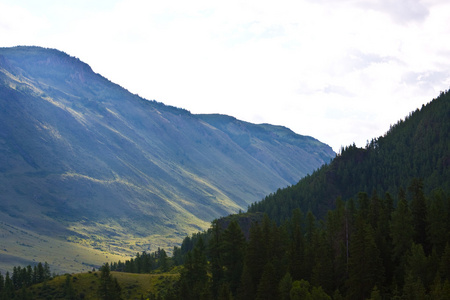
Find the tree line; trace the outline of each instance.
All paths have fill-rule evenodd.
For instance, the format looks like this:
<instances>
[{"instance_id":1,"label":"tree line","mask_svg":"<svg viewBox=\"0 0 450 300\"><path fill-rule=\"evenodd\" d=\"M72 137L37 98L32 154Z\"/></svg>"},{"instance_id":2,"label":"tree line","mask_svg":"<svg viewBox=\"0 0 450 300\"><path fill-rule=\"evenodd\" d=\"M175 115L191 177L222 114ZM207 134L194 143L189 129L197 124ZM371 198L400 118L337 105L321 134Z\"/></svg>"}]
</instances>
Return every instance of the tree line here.
<instances>
[{"instance_id":1,"label":"tree line","mask_svg":"<svg viewBox=\"0 0 450 300\"><path fill-rule=\"evenodd\" d=\"M374 191L370 196L362 191L356 198L345 202L340 199L336 200L336 208L329 211L324 219L318 220L310 210L305 214L299 209L294 210L291 217L279 225L266 215L251 226L247 240L236 219L232 220L226 228L222 228L218 220L214 221L209 231L187 238L190 244L194 240L196 245L183 256L183 266L178 283L171 288L164 299L376 299L446 299L450 293L450 197L441 191L435 191L426 198L422 180L414 179L406 191L400 188L395 199L388 193L381 196Z\"/></svg>"},{"instance_id":2,"label":"tree line","mask_svg":"<svg viewBox=\"0 0 450 300\"><path fill-rule=\"evenodd\" d=\"M248 212L262 212L268 214L270 218L280 223L291 215L294 209L299 208L305 212L310 210L319 218L323 218L329 210L335 207L335 201L339 196L343 199L356 198L358 193L362 191L370 193L375 189L381 193L388 192L394 196L401 187L407 186L413 178L422 178L427 194L435 189L440 188L450 193L450 91L444 91L436 99L411 113L403 120L392 126L386 134L368 141L365 148L359 148L354 144L343 148L330 164L326 164L294 185L281 189L250 205Z\"/></svg>"},{"instance_id":3,"label":"tree line","mask_svg":"<svg viewBox=\"0 0 450 300\"><path fill-rule=\"evenodd\" d=\"M162 272L168 271L170 267L174 265L173 259L169 258L165 250L158 248L158 250L152 253L148 253L144 251L141 253L137 253L135 258L132 258L123 262L119 260L118 262L112 262L110 267L111 271L125 272L132 273L149 273L156 270L160 270ZM178 252L177 247L175 247L174 252Z\"/></svg>"},{"instance_id":4,"label":"tree line","mask_svg":"<svg viewBox=\"0 0 450 300\"><path fill-rule=\"evenodd\" d=\"M46 261L43 265L40 261L37 265L33 266L29 265L25 267L18 266L13 268L12 274L7 271L4 277L0 271L0 300L5 300L14 299L17 290L24 290L34 284L42 283L51 279L52 277L49 265Z\"/></svg>"}]
</instances>

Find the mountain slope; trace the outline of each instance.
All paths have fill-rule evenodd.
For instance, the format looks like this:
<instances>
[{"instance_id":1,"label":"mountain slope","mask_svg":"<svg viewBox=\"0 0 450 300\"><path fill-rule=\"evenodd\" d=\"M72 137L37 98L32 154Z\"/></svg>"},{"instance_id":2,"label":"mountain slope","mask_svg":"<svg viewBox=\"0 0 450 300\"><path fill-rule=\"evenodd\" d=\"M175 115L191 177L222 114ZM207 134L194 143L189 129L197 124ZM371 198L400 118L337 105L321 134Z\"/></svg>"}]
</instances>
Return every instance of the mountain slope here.
<instances>
[{"instance_id":1,"label":"mountain slope","mask_svg":"<svg viewBox=\"0 0 450 300\"><path fill-rule=\"evenodd\" d=\"M249 212L266 212L274 219L280 221L290 217L293 209L299 208L306 213L309 209L317 216L324 216L326 212L334 207L335 200L340 197L344 200L351 198L356 199L358 192L364 192L370 195L375 191L380 194L388 192L393 196L397 195L399 188L406 190L415 177L423 180L426 195L436 189L440 189L447 193L450 193L450 91L447 91L419 110L418 109L392 127L385 135L373 140L364 148L358 148L354 145L347 147L329 164L323 166L311 175L304 178L294 185L269 195L261 202L252 204Z\"/></svg>"},{"instance_id":2,"label":"mountain slope","mask_svg":"<svg viewBox=\"0 0 450 300\"><path fill-rule=\"evenodd\" d=\"M235 212L280 187L290 185L335 156L331 148L310 137L302 137L283 127L244 123L233 118L191 114L187 111L140 98L92 71L88 65L60 51L35 47L0 48L0 202L1 230L6 244L0 255L12 260L24 259L29 261L45 252L46 243L62 252L76 244L88 252L93 248L92 257L85 255L84 265L94 264L103 255L129 255L139 251L172 246L188 233L206 228L213 218ZM75 262L64 258L55 251L53 265L60 265L61 271L80 270L81 261ZM25 246L16 241L25 237L29 238Z\"/></svg>"}]
</instances>

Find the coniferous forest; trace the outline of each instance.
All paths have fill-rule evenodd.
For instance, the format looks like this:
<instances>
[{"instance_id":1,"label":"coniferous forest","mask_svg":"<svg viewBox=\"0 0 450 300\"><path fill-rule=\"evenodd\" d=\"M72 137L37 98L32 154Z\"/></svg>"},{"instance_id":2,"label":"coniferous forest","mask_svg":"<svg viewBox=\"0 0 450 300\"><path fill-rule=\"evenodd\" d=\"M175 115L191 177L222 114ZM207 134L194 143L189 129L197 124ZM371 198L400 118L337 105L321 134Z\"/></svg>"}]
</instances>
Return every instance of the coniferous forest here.
<instances>
[{"instance_id":1,"label":"coniferous forest","mask_svg":"<svg viewBox=\"0 0 450 300\"><path fill-rule=\"evenodd\" d=\"M141 296L150 299L374 299L450 299L450 92L447 91L390 128L386 134L367 143L366 148L358 148L354 145L344 148L334 160L292 186L281 189L249 207L248 212L229 216L213 221L209 230L185 238L180 247L175 247L170 258L162 248L153 253L143 253L128 261L111 263L111 270L118 272L141 273L177 272L176 279L160 286L157 292ZM0 280L0 295L4 298L6 280Z\"/></svg>"},{"instance_id":2,"label":"coniferous forest","mask_svg":"<svg viewBox=\"0 0 450 300\"><path fill-rule=\"evenodd\" d=\"M272 221L266 214L250 227L247 239L239 224L239 220L249 218L248 212L234 217L224 229L219 220L214 221L209 231L186 238L170 262L171 266L182 263L183 267L178 282L164 291L165 299L428 299L446 299L450 294L450 197L439 190L425 197L423 182L415 178L406 190L400 189L395 197L389 194L379 195L374 191L371 195L361 192L356 199L345 202L340 199L336 200L336 208L329 211L321 221L310 211L304 213L299 209L294 210L292 216L281 224ZM141 255L131 261L137 264L138 260Z\"/></svg>"},{"instance_id":3,"label":"coniferous forest","mask_svg":"<svg viewBox=\"0 0 450 300\"><path fill-rule=\"evenodd\" d=\"M282 189L249 207L249 212L214 221L208 231L185 239L180 249L175 248L173 262L184 264L179 281L166 299L427 299L446 299L450 294L450 125L450 93L446 91L427 105L412 113L392 127L385 135L369 142L363 150L353 145L343 149L333 161L300 181L297 185Z\"/></svg>"}]
</instances>

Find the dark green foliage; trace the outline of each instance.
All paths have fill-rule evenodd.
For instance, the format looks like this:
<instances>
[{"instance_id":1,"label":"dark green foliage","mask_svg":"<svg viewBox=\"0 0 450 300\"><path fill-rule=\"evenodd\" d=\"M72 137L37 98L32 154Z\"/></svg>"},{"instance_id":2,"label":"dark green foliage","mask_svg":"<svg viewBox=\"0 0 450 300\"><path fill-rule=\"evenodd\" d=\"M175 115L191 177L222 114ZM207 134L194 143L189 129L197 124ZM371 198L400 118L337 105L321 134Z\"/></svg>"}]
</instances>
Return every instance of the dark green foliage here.
<instances>
[{"instance_id":1,"label":"dark green foliage","mask_svg":"<svg viewBox=\"0 0 450 300\"><path fill-rule=\"evenodd\" d=\"M290 298L290 291L292 287L292 283L293 283L291 275L288 273L286 273L279 283L278 290L278 298L281 300L289 300Z\"/></svg>"},{"instance_id":2,"label":"dark green foliage","mask_svg":"<svg viewBox=\"0 0 450 300\"><path fill-rule=\"evenodd\" d=\"M412 216L407 203L404 193L400 190L399 196L400 198L397 207L392 214L392 218L390 224L390 236L392 240L391 257L395 267L393 271L395 282L398 286L402 286L404 281L404 274L406 262L406 255L413 242L413 237Z\"/></svg>"},{"instance_id":3,"label":"dark green foliage","mask_svg":"<svg viewBox=\"0 0 450 300\"><path fill-rule=\"evenodd\" d=\"M406 121L399 122L384 136L370 142L364 150L353 145L344 149L337 158L294 186L279 190L262 201L251 206L248 213L231 216L214 222L207 232L184 239L179 255L185 252L188 263L183 272L192 271L193 257L197 254L192 241L203 237L207 245L209 264L201 263L211 275L211 280L205 280L205 268L196 275L204 283L212 282L210 288L198 289L212 291L201 295L216 299L332 299L367 299L446 299L450 286L450 211L449 168L450 164L448 132L450 93L446 92L427 106L409 115ZM261 216L264 211L263 216L248 222L250 216ZM184 287L196 287L194 282ZM187 279L182 275L180 282ZM302 211L308 211L305 217Z\"/></svg>"},{"instance_id":4,"label":"dark green foliage","mask_svg":"<svg viewBox=\"0 0 450 300\"><path fill-rule=\"evenodd\" d=\"M17 266L13 267L12 275L7 271L5 277L0 273L0 300L6 300L13 299L19 297L18 299L32 299L32 296L28 290L28 288L34 284L44 283L52 279L50 268L48 263L46 261L43 265L40 261L38 264L33 267L29 265L25 267Z\"/></svg>"},{"instance_id":5,"label":"dark green foliage","mask_svg":"<svg viewBox=\"0 0 450 300\"><path fill-rule=\"evenodd\" d=\"M185 262L184 267L180 275L179 286L180 284L180 298L188 300L204 299L208 299L210 294L210 288L209 279L207 275L207 263L205 247L203 240L200 238L192 252L188 252Z\"/></svg>"},{"instance_id":6,"label":"dark green foliage","mask_svg":"<svg viewBox=\"0 0 450 300\"><path fill-rule=\"evenodd\" d=\"M430 252L429 241L427 233L428 225L428 213L427 209L426 200L423 191L423 181L414 178L409 188L409 190L412 196L411 205L411 210L413 225L413 240L416 244L420 244L428 255Z\"/></svg>"},{"instance_id":7,"label":"dark green foliage","mask_svg":"<svg viewBox=\"0 0 450 300\"><path fill-rule=\"evenodd\" d=\"M121 289L117 281L117 279L112 276L110 272L110 268L108 263L107 263L100 268L101 275L100 276L100 285L98 289L98 293L99 299L110 300L117 300L122 299L121 296Z\"/></svg>"},{"instance_id":8,"label":"dark green foliage","mask_svg":"<svg viewBox=\"0 0 450 300\"><path fill-rule=\"evenodd\" d=\"M349 277L347 282L348 290L348 296L352 299L364 299L369 297L372 290L376 285L381 286L383 282L384 271L384 267L380 256L380 252L375 242L374 234L372 226L361 217L359 216L355 225L356 229L351 238L350 245L350 256L348 265L349 271Z\"/></svg>"},{"instance_id":9,"label":"dark green foliage","mask_svg":"<svg viewBox=\"0 0 450 300\"><path fill-rule=\"evenodd\" d=\"M212 222L211 229L211 238L209 241L209 246L208 250L210 258L211 281L211 291L214 298L218 297L219 291L223 283L224 273L222 265L222 257L220 248L222 240L221 234L221 230L218 224L217 220Z\"/></svg>"},{"instance_id":10,"label":"dark green foliage","mask_svg":"<svg viewBox=\"0 0 450 300\"><path fill-rule=\"evenodd\" d=\"M179 252L179 248L175 247L174 249L174 257L170 258L167 255L164 249L157 248L159 249L152 253L148 253L144 251L141 253L137 253L135 258L132 258L123 262L120 261L112 263L110 267L111 271L125 272L132 273L149 273L155 270L160 270L164 272L168 270L173 264L177 265L183 261L183 259ZM175 254L177 252L178 257L176 258ZM174 261L177 259L177 263Z\"/></svg>"},{"instance_id":11,"label":"dark green foliage","mask_svg":"<svg viewBox=\"0 0 450 300\"><path fill-rule=\"evenodd\" d=\"M221 248L222 256L222 261L224 269L224 274L225 280L229 283L232 294L235 295L237 294L237 290L241 279L242 272L244 264L245 250L246 245L244 236L237 222L236 221L232 221L224 232L223 237Z\"/></svg>"},{"instance_id":12,"label":"dark green foliage","mask_svg":"<svg viewBox=\"0 0 450 300\"><path fill-rule=\"evenodd\" d=\"M275 275L275 269L272 263L270 262L265 265L260 281L258 285L256 297L257 300L268 300L275 299L278 295L278 281Z\"/></svg>"},{"instance_id":13,"label":"dark green foliage","mask_svg":"<svg viewBox=\"0 0 450 300\"><path fill-rule=\"evenodd\" d=\"M439 187L446 193L450 193L450 92L447 91L419 110L415 111L392 127L385 135L371 141L364 149L358 148L354 145L343 148L338 156L329 164L323 166L312 174L304 178L294 185L278 191L265 197L262 201L252 204L249 208L249 212L266 212L270 218L280 224L290 217L291 212L296 208L306 211L310 210L319 218L323 218L329 209L334 208L335 200L339 197L345 200L356 197L360 191L369 195L375 190L382 194L388 192L392 195L396 194L399 188L406 188L411 182L413 178L422 178L424 188L423 192L427 194ZM360 208L368 208L368 198L358 197Z\"/></svg>"},{"instance_id":14,"label":"dark green foliage","mask_svg":"<svg viewBox=\"0 0 450 300\"><path fill-rule=\"evenodd\" d=\"M249 229L248 239L246 240L236 220L232 220L224 231L218 227L219 222L214 221L210 230L202 234L208 244L204 246L201 234L196 239L198 245L187 253L185 266L180 279L181 299L205 298L218 299L268 299L331 299L332 294L336 299L388 299L398 297L418 297L443 294L448 288L450 277L450 243L447 232L438 230L436 224L447 224L446 213L438 213L432 208L434 219L429 223L427 236L435 236L432 240L433 250L427 255L422 244L414 242L414 220L404 191L400 188L397 200L387 193L381 198L375 191L370 198L364 193L359 193L359 204L356 208L351 200L346 203L340 199L336 199L336 208L329 211L325 220L317 222L315 216L310 212L304 217L299 209L293 211L291 219L278 226L265 215L260 222L255 222ZM449 197L442 191L429 198L427 207L449 207ZM209 249L207 257L199 254L203 248ZM290 272L295 272L295 278Z\"/></svg>"},{"instance_id":15,"label":"dark green foliage","mask_svg":"<svg viewBox=\"0 0 450 300\"><path fill-rule=\"evenodd\" d=\"M73 300L77 299L75 291L73 287L72 278L72 276L68 275L66 275L66 278L64 286L64 291L65 299L69 300Z\"/></svg>"}]
</instances>

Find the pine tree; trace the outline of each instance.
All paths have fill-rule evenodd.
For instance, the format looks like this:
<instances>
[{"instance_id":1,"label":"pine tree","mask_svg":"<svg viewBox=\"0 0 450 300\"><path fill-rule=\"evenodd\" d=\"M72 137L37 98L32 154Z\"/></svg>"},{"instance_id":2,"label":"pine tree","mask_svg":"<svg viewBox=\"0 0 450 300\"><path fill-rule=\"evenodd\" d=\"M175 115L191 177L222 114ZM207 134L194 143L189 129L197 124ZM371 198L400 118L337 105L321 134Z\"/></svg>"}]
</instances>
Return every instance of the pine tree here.
<instances>
[{"instance_id":1,"label":"pine tree","mask_svg":"<svg viewBox=\"0 0 450 300\"><path fill-rule=\"evenodd\" d=\"M256 299L259 300L271 300L276 298L277 296L277 286L278 282L275 278L275 270L273 265L269 261L266 265L260 281L258 286Z\"/></svg>"},{"instance_id":2,"label":"pine tree","mask_svg":"<svg viewBox=\"0 0 450 300\"><path fill-rule=\"evenodd\" d=\"M305 247L304 236L302 230L302 226L303 220L301 211L298 209L293 211L293 215L291 221L291 242L289 248L290 267L289 271L293 279L293 280L297 280L304 279L305 275L304 264L304 255Z\"/></svg>"},{"instance_id":3,"label":"pine tree","mask_svg":"<svg viewBox=\"0 0 450 300\"><path fill-rule=\"evenodd\" d=\"M98 290L98 294L100 298L100 299L109 300L116 300L121 299L121 289L117 281L117 279L112 276L110 272L110 268L108 263L105 263L100 269L101 273L100 278L100 285Z\"/></svg>"},{"instance_id":4,"label":"pine tree","mask_svg":"<svg viewBox=\"0 0 450 300\"><path fill-rule=\"evenodd\" d=\"M418 179L413 179L409 189L412 195L411 208L412 219L414 231L413 237L413 241L417 244L421 244L426 254L428 254L432 251L430 250L427 233L428 225L428 221L426 200L423 191L423 182Z\"/></svg>"},{"instance_id":5,"label":"pine tree","mask_svg":"<svg viewBox=\"0 0 450 300\"><path fill-rule=\"evenodd\" d=\"M4 285L3 294L2 292L3 299L14 299L14 286L9 274L9 272L6 272Z\"/></svg>"},{"instance_id":6,"label":"pine tree","mask_svg":"<svg viewBox=\"0 0 450 300\"><path fill-rule=\"evenodd\" d=\"M221 250L222 250L222 261L225 268L224 274L225 278L229 284L234 297L236 295L239 285L244 264L245 246L246 245L244 236L241 229L238 224L235 220L232 220L223 234L223 238Z\"/></svg>"},{"instance_id":7,"label":"pine tree","mask_svg":"<svg viewBox=\"0 0 450 300\"><path fill-rule=\"evenodd\" d=\"M347 282L348 290L348 296L352 299L365 299L369 296L374 286L382 284L383 280L384 271L379 251L375 243L373 229L360 215L356 222L356 229L351 238L350 248L349 269L349 278Z\"/></svg>"},{"instance_id":8,"label":"pine tree","mask_svg":"<svg viewBox=\"0 0 450 300\"><path fill-rule=\"evenodd\" d=\"M243 270L242 272L241 279L237 294L236 299L242 300L251 299L255 299L256 295L256 288L249 270L246 264L244 264Z\"/></svg>"},{"instance_id":9,"label":"pine tree","mask_svg":"<svg viewBox=\"0 0 450 300\"><path fill-rule=\"evenodd\" d=\"M404 192L400 189L399 196L399 201L397 207L392 214L390 225L390 233L392 240L392 257L395 267L394 274L395 280L398 286L403 286L406 260L406 254L410 248L413 241L413 237L412 216L408 206Z\"/></svg>"},{"instance_id":10,"label":"pine tree","mask_svg":"<svg viewBox=\"0 0 450 300\"><path fill-rule=\"evenodd\" d=\"M315 260L317 243L317 237L316 220L312 212L308 211L306 218L305 233L305 247L304 256L305 258L304 263L305 275L305 279L309 281L311 280L312 272Z\"/></svg>"},{"instance_id":11,"label":"pine tree","mask_svg":"<svg viewBox=\"0 0 450 300\"><path fill-rule=\"evenodd\" d=\"M323 230L321 230L318 235L318 245L316 249L316 258L312 274L312 283L316 286L321 286L329 293L333 291L337 288L335 283L333 255L333 252L331 244L328 238L328 233Z\"/></svg>"},{"instance_id":12,"label":"pine tree","mask_svg":"<svg viewBox=\"0 0 450 300\"><path fill-rule=\"evenodd\" d=\"M311 298L314 300L331 300L331 297L327 294L325 292L322 288L323 287L312 287L311 292Z\"/></svg>"},{"instance_id":13,"label":"pine tree","mask_svg":"<svg viewBox=\"0 0 450 300\"><path fill-rule=\"evenodd\" d=\"M4 280L4 278L1 272L0 273L0 299L2 299L2 297L1 296L4 289L4 283L5 285Z\"/></svg>"},{"instance_id":14,"label":"pine tree","mask_svg":"<svg viewBox=\"0 0 450 300\"><path fill-rule=\"evenodd\" d=\"M290 300L290 291L292 287L292 278L290 274L291 273L286 273L284 277L281 280L278 287L278 298L281 300Z\"/></svg>"},{"instance_id":15,"label":"pine tree","mask_svg":"<svg viewBox=\"0 0 450 300\"><path fill-rule=\"evenodd\" d=\"M168 261L168 257L164 249L160 249L159 254L159 262L160 268L162 272L167 272L169 268Z\"/></svg>"},{"instance_id":16,"label":"pine tree","mask_svg":"<svg viewBox=\"0 0 450 300\"><path fill-rule=\"evenodd\" d=\"M449 233L447 231L447 212L445 206L444 200L444 196L440 193L435 193L430 205L428 215L428 229L427 227L429 240L433 249L435 249L438 255L442 254L445 248Z\"/></svg>"},{"instance_id":17,"label":"pine tree","mask_svg":"<svg viewBox=\"0 0 450 300\"><path fill-rule=\"evenodd\" d=\"M183 270L180 275L180 279L179 281L181 286L180 291L180 296L184 299L201 299L205 297L209 292L209 281L207 273L207 261L205 252L205 248L202 237L200 237L197 242L196 246L192 251L187 254Z\"/></svg>"},{"instance_id":18,"label":"pine tree","mask_svg":"<svg viewBox=\"0 0 450 300\"><path fill-rule=\"evenodd\" d=\"M256 292L257 285L261 278L266 261L267 260L266 255L267 241L263 237L263 233L261 227L258 223L254 223L250 228L248 245L246 250L245 263L247 267L253 286L246 287Z\"/></svg>"},{"instance_id":19,"label":"pine tree","mask_svg":"<svg viewBox=\"0 0 450 300\"><path fill-rule=\"evenodd\" d=\"M210 263L211 277L211 284L212 294L214 298L218 298L217 297L219 290L223 283L223 267L220 248L221 246L221 231L219 226L217 220L212 221L211 232L212 236L208 244L209 248Z\"/></svg>"},{"instance_id":20,"label":"pine tree","mask_svg":"<svg viewBox=\"0 0 450 300\"><path fill-rule=\"evenodd\" d=\"M290 299L293 300L313 300L309 290L310 288L310 284L309 282L302 279L303 280L295 281L293 282L292 287L290 293Z\"/></svg>"},{"instance_id":21,"label":"pine tree","mask_svg":"<svg viewBox=\"0 0 450 300\"><path fill-rule=\"evenodd\" d=\"M450 242L447 242L446 246L444 250L444 253L442 254L439 268L439 272L443 280L450 280Z\"/></svg>"},{"instance_id":22,"label":"pine tree","mask_svg":"<svg viewBox=\"0 0 450 300\"><path fill-rule=\"evenodd\" d=\"M65 299L71 300L75 300L76 298L75 291L73 287L72 280L72 276L68 275L66 275L66 278L64 286L64 291Z\"/></svg>"}]
</instances>

